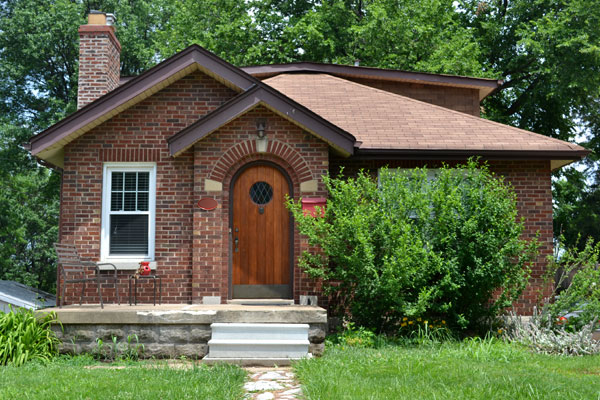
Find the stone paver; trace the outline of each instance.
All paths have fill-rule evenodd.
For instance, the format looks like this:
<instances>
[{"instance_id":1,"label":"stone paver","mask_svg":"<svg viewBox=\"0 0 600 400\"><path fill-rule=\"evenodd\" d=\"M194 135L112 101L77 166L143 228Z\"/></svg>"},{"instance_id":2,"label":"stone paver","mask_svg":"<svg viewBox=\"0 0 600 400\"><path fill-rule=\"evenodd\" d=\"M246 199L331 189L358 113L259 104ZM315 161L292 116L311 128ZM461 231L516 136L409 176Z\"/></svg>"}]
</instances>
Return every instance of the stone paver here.
<instances>
[{"instance_id":1,"label":"stone paver","mask_svg":"<svg viewBox=\"0 0 600 400\"><path fill-rule=\"evenodd\" d=\"M246 391L245 399L252 400L296 400L302 398L302 391L300 385L295 378L295 376L290 368L246 368L249 373L249 380L244 387Z\"/></svg>"}]
</instances>

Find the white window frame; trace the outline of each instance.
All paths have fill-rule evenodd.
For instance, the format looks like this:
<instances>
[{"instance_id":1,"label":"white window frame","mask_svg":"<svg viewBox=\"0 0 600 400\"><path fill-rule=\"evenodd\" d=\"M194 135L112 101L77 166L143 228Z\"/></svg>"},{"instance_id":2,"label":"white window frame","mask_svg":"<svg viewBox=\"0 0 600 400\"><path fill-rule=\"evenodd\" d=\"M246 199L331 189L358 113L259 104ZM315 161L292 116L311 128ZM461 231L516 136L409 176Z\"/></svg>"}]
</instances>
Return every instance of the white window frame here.
<instances>
[{"instance_id":1,"label":"white window frame","mask_svg":"<svg viewBox=\"0 0 600 400\"><path fill-rule=\"evenodd\" d=\"M107 262L116 263L117 268L134 266L141 261L154 261L155 251L156 183L156 163L128 163L106 162L103 167L103 184L102 207L101 238L101 262ZM148 248L148 252L147 256L135 255L110 255L110 220L111 190L112 172L149 172L149 205L147 213L149 217ZM123 265L118 265L118 263L123 263Z\"/></svg>"}]
</instances>

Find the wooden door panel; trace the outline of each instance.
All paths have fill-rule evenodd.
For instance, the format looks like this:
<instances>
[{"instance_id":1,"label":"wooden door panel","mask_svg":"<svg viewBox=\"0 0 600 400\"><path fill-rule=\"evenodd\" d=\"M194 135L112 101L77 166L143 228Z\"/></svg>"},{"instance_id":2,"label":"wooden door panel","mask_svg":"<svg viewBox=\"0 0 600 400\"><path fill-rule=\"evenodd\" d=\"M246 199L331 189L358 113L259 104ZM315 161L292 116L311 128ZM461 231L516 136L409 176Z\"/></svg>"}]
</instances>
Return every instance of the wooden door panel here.
<instances>
[{"instance_id":1,"label":"wooden door panel","mask_svg":"<svg viewBox=\"0 0 600 400\"><path fill-rule=\"evenodd\" d=\"M236 298L236 289L246 297L252 294L252 289L256 289L257 297L271 297L267 294L271 288L274 296L284 290L291 295L290 258L290 215L285 206L285 198L291 189L287 178L275 167L261 164L248 167L238 176L233 185L233 213L232 236L234 240L233 247L232 278L233 294ZM265 204L258 204L251 198L251 189L255 184L261 187L271 187L272 197ZM268 185L256 184L263 181ZM257 196L259 202L264 200Z\"/></svg>"}]
</instances>

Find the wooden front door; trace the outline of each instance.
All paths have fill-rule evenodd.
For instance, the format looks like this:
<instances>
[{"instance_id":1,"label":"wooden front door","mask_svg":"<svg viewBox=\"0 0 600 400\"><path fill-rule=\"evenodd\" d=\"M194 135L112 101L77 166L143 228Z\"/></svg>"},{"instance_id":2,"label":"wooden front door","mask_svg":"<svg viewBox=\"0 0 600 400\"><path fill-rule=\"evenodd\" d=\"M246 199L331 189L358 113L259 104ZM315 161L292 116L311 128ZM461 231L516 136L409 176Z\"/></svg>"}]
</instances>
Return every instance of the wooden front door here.
<instances>
[{"instance_id":1,"label":"wooden front door","mask_svg":"<svg viewBox=\"0 0 600 400\"><path fill-rule=\"evenodd\" d=\"M232 247L232 298L291 298L291 260L292 226L290 214L285 206L285 195L292 195L291 184L285 173L272 164L260 163L248 166L234 177L232 191L232 222L231 227Z\"/></svg>"}]
</instances>

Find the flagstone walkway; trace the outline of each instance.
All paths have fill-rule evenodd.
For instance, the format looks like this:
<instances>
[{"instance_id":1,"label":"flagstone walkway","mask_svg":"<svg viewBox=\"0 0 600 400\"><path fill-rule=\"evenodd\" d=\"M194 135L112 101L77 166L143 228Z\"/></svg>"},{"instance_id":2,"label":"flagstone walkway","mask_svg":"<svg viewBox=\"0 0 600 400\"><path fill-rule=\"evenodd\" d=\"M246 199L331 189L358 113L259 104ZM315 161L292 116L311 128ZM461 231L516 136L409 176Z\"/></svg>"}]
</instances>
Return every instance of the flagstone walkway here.
<instances>
[{"instance_id":1,"label":"flagstone walkway","mask_svg":"<svg viewBox=\"0 0 600 400\"><path fill-rule=\"evenodd\" d=\"M302 391L299 383L296 379L294 374L290 368L246 368L249 373L249 381L243 386L247 392L245 399L260 400L294 400L302 398Z\"/></svg>"}]
</instances>

